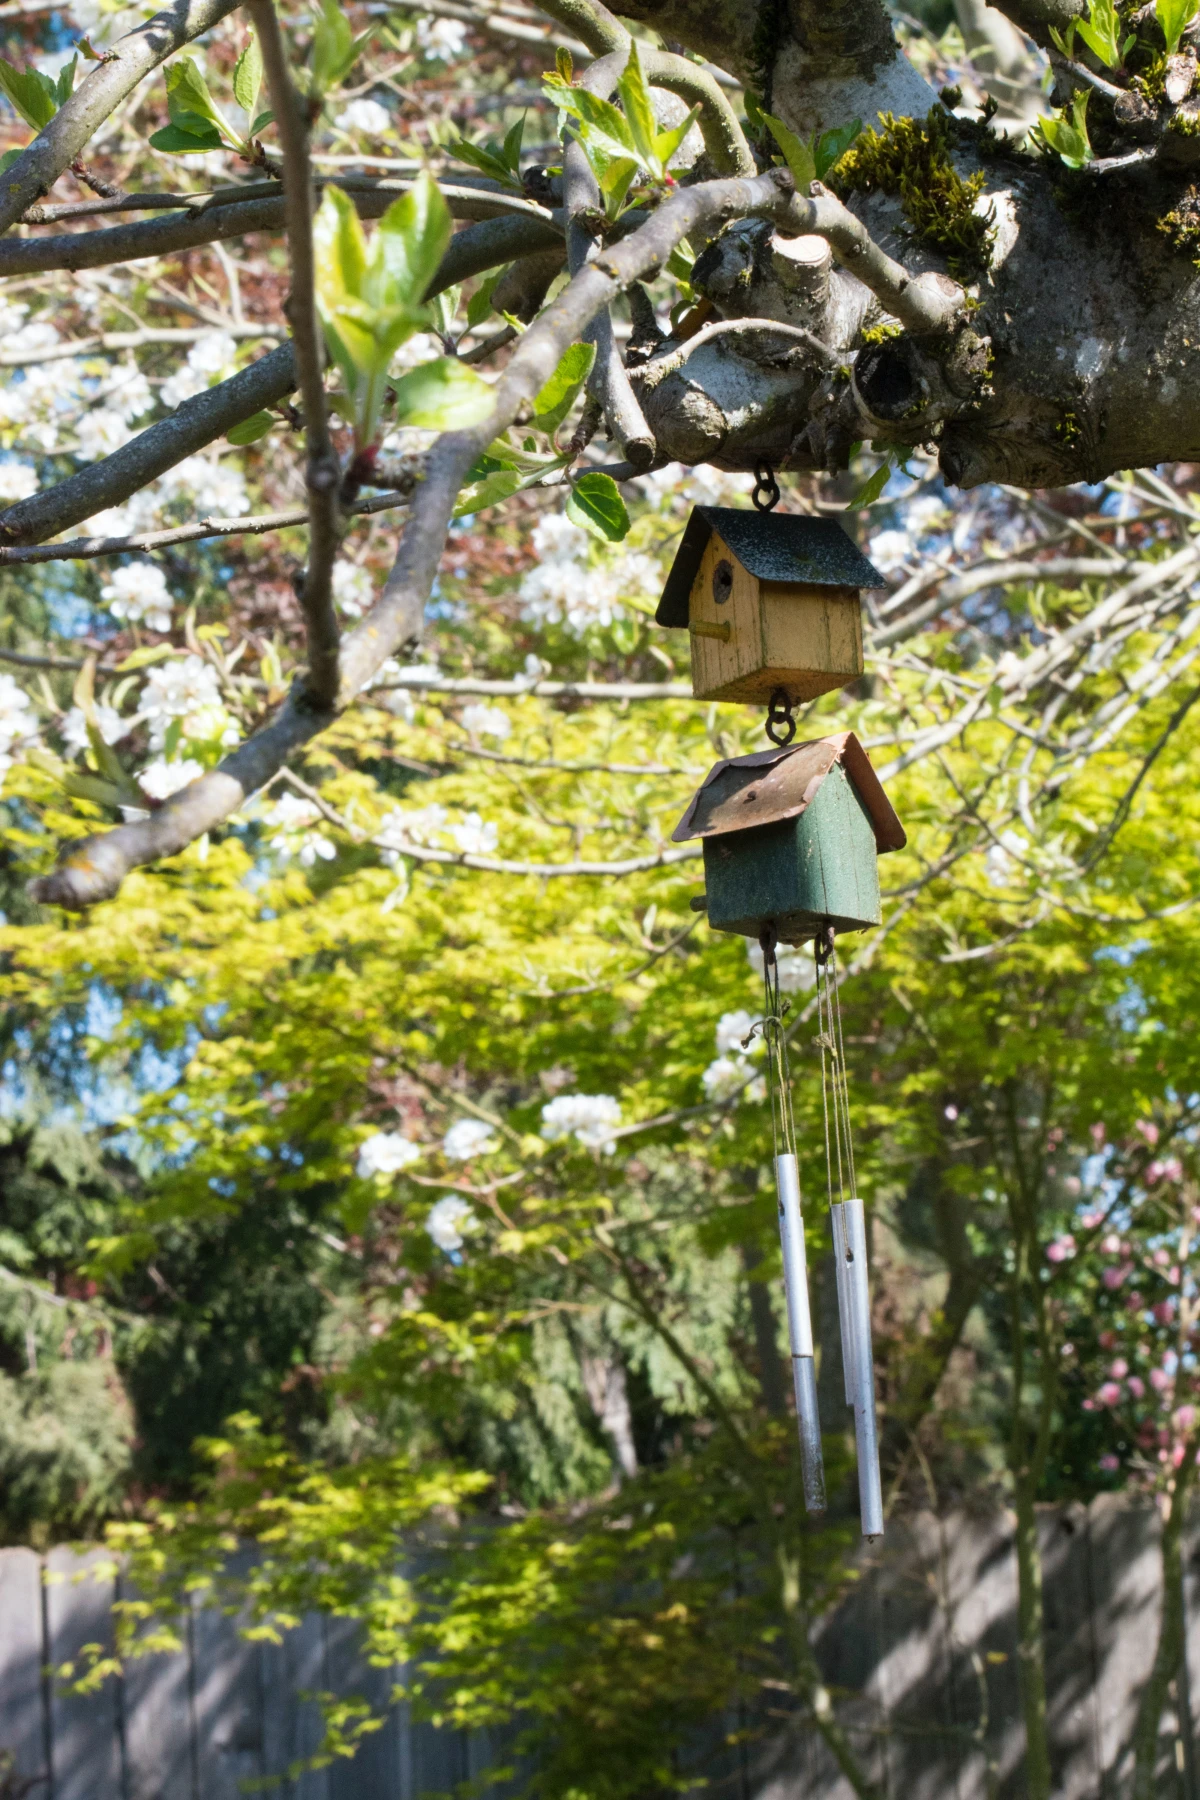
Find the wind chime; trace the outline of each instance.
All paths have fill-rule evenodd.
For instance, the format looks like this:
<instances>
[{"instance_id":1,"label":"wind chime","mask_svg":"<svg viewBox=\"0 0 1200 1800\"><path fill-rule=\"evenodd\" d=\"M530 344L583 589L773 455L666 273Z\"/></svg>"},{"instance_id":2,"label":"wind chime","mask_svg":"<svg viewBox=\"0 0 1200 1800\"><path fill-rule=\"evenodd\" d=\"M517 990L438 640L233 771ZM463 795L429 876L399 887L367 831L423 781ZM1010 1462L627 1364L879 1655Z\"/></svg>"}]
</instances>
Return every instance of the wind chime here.
<instances>
[{"instance_id":1,"label":"wind chime","mask_svg":"<svg viewBox=\"0 0 1200 1800\"><path fill-rule=\"evenodd\" d=\"M825 1486L789 1058L790 1028L780 990L777 945L813 942L828 1196L831 1213L846 1406L853 1408L863 1535L883 1534L864 1209L856 1187L848 1085L838 993L836 935L881 923L877 856L904 846L906 837L862 746L851 732L795 744L794 703L844 686L863 672L860 591L883 581L834 520L771 513L780 495L770 470L761 470L754 496L757 512L700 506L691 515L656 615L658 624L688 628L693 640L693 691L697 698L769 701L766 730L773 749L719 762L708 774L673 833L673 842L702 839L706 894L693 902L714 929L755 938L763 952L764 1014L779 1223L805 1506L812 1513L825 1508Z\"/></svg>"}]
</instances>

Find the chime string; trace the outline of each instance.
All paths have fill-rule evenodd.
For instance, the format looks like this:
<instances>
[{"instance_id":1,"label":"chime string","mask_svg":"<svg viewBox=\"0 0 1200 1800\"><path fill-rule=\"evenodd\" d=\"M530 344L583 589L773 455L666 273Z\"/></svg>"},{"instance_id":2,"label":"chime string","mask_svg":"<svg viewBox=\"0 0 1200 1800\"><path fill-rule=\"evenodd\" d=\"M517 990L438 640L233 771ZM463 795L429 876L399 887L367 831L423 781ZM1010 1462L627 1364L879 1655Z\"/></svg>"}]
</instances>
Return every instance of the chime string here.
<instances>
[{"instance_id":1,"label":"chime string","mask_svg":"<svg viewBox=\"0 0 1200 1800\"><path fill-rule=\"evenodd\" d=\"M835 1202L835 1171L838 1202L856 1194L856 1178L850 1117L848 1083L838 986L835 948L831 943L825 955L818 954L822 947L819 940L814 943L818 1017L818 1043L821 1054L822 1096L826 1154L827 1186L830 1204Z\"/></svg>"},{"instance_id":2,"label":"chime string","mask_svg":"<svg viewBox=\"0 0 1200 1800\"><path fill-rule=\"evenodd\" d=\"M836 1048L836 1066L840 1092L850 1196L857 1197L857 1183L851 1127L847 1061L845 1054L840 998L840 984L838 979L835 948L831 947L827 970L828 991L832 993L832 1007L835 1030L833 1035Z\"/></svg>"},{"instance_id":3,"label":"chime string","mask_svg":"<svg viewBox=\"0 0 1200 1800\"><path fill-rule=\"evenodd\" d=\"M789 1058L781 1004L778 965L772 945L764 943L764 1015L762 1030L768 1053L768 1083L772 1120L774 1155L794 1154L796 1149L795 1123L792 1103Z\"/></svg>"}]
</instances>

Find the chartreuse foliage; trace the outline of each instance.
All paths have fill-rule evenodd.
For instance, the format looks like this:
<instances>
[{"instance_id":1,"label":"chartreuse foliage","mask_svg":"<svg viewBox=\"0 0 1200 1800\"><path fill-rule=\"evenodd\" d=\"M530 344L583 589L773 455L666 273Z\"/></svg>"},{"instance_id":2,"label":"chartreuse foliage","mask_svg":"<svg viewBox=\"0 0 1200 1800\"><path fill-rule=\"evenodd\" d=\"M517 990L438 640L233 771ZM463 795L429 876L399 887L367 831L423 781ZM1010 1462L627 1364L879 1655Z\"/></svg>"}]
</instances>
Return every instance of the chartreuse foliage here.
<instances>
[{"instance_id":1,"label":"chartreuse foliage","mask_svg":"<svg viewBox=\"0 0 1200 1800\"><path fill-rule=\"evenodd\" d=\"M411 863L371 843L393 811L453 822L471 811L497 828L497 853L520 863L626 857L662 841L714 757L760 746L753 714L680 702L563 712L528 694L509 703L505 761L484 757L432 700L408 722L373 708L340 721L304 766L336 817L337 860L311 866L270 854L249 824L128 883L120 901L79 922L44 919L3 929L7 996L47 1011L106 982L125 1008L98 1060L118 1064L142 1045L180 1055L179 1074L142 1098L136 1122L159 1173L90 1252L98 1280L140 1267L179 1222L303 1202L315 1227L341 1246L351 1286L314 1357L339 1433L279 1442L244 1420L222 1438L212 1487L118 1538L165 1609L197 1572L232 1606L242 1594L220 1556L243 1533L263 1543L250 1594L261 1624L279 1630L312 1603L363 1619L382 1658L410 1657L418 1709L466 1724L526 1721L545 1790L624 1800L686 1780L690 1727L725 1700L781 1695L829 1732L806 1633L842 1587L851 1478L829 1399L831 1523L815 1530L800 1510L791 1430L771 1421L749 1269L779 1312L769 1121L760 1101L707 1105L716 1021L759 1004L743 942L710 934L689 907L698 865L656 866L619 884L578 875L550 881ZM879 1280L896 1308L879 1349L889 1455L918 1428L931 1471L963 1484L989 1472L1020 1498L1045 1405L1055 1452L1033 1494L1095 1491L1094 1432L1056 1371L1079 1264L1045 1257L1081 1202L1071 1192L1098 1121L1119 1140L1169 1092L1199 1090L1200 957L1193 900L1200 749L1192 716L1146 770L1174 703L1167 693L1115 744L1053 785L1002 707L888 782L911 845L882 864L889 928L843 991L862 1188L875 1210ZM805 731L853 725L885 767L898 708L914 732L943 716L944 694L995 676L986 653L965 670L949 637L920 662L891 665L887 694L812 708ZM802 1170L817 1291L826 1233L816 1064L802 986L792 996ZM549 1098L612 1095L628 1128L607 1151L542 1129ZM14 824L9 843L30 861L81 823L34 768L11 777L45 805L44 825ZM952 1350L968 1318L973 1363L931 1423L921 1383ZM381 1131L406 1133L420 1156L398 1174L358 1173L358 1147ZM425 1228L446 1193L474 1214L453 1261ZM1154 640L1137 637L1088 692L1093 708L1118 695ZM613 1371L627 1396L626 1478L614 1496ZM445 1132L464 1118L490 1127L467 1163L446 1153ZM961 792L976 792L995 829L964 842ZM1071 616L1081 602L1048 589L1026 597L1039 618ZM425 1547L419 1579L403 1563L408 1541Z\"/></svg>"}]
</instances>

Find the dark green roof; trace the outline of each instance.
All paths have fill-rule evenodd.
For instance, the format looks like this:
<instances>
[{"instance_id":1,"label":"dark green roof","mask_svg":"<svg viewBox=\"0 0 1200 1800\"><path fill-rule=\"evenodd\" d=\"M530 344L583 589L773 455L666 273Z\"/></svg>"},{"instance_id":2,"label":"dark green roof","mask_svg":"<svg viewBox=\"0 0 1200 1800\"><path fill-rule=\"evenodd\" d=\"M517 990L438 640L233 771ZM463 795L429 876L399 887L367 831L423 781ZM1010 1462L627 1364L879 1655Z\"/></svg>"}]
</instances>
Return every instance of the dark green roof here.
<instances>
[{"instance_id":1,"label":"dark green roof","mask_svg":"<svg viewBox=\"0 0 1200 1800\"><path fill-rule=\"evenodd\" d=\"M656 622L666 627L687 627L689 595L710 537L715 530L745 569L759 580L863 589L885 587L885 581L834 519L708 506L694 508L656 611Z\"/></svg>"}]
</instances>

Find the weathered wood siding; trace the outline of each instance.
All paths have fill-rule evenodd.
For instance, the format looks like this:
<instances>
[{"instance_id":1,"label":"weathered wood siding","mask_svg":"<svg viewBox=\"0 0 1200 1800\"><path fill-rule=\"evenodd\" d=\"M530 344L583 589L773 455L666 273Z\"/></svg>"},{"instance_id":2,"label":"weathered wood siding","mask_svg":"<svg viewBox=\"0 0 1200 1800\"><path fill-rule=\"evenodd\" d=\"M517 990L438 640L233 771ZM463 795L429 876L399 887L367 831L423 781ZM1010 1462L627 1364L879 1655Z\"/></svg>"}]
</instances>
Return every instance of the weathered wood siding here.
<instances>
[{"instance_id":1,"label":"weathered wood siding","mask_svg":"<svg viewBox=\"0 0 1200 1800\"><path fill-rule=\"evenodd\" d=\"M395 1708L354 1759L287 1779L286 1770L315 1749L320 1725L310 1692L357 1694L385 1708L394 1673L367 1666L353 1625L311 1616L279 1646L247 1643L224 1617L198 1611L190 1618L185 1652L147 1658L91 1696L74 1695L48 1672L91 1644L110 1641L114 1578L100 1557L57 1548L44 1559L22 1549L0 1551L0 1749L13 1752L19 1776L39 1779L30 1800L235 1800L244 1782L280 1775L279 1800L420 1800L483 1774L492 1758L486 1735L434 1731ZM883 1800L1023 1800L1015 1649L1016 1571L1011 1525L1003 1516L956 1514L943 1520L926 1513L890 1525L885 1543L865 1558L861 1582L820 1628L816 1646L827 1680ZM1042 1513L1047 1667L1056 1800L1124 1800L1130 1789L1129 1743L1139 1692L1153 1655L1160 1603L1157 1513L1115 1498ZM727 1735L749 1721L731 1717L698 1734L686 1758L707 1800L854 1800L819 1734L798 1717L792 1731L780 1721L768 1747L726 1748ZM1200 1800L1200 1748L1188 1693L1200 1694L1200 1543L1186 1561L1187 1668L1163 1720L1159 1790L1164 1800Z\"/></svg>"}]
</instances>

